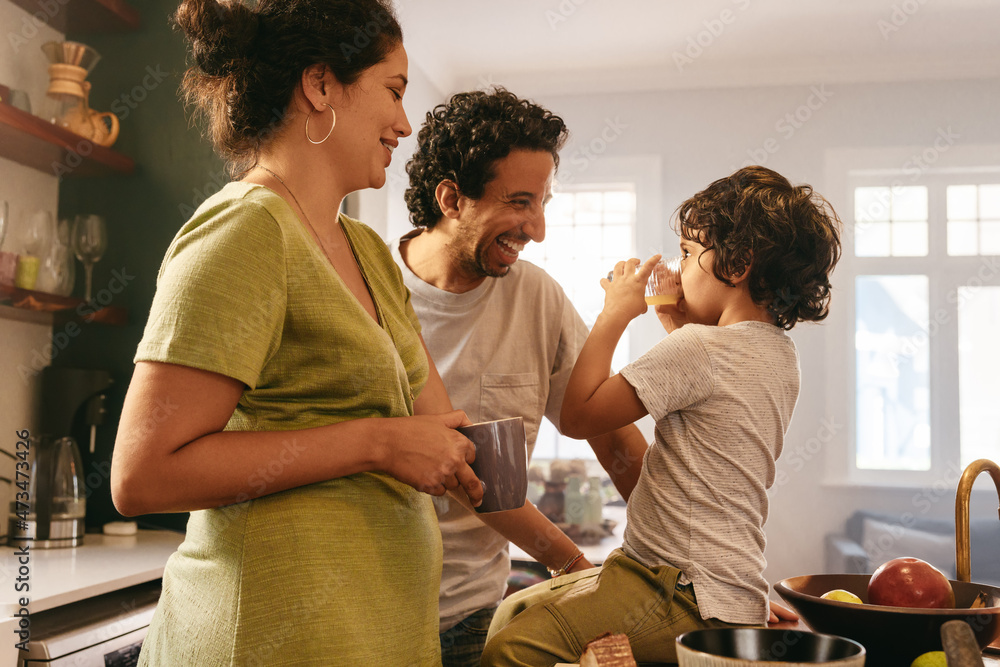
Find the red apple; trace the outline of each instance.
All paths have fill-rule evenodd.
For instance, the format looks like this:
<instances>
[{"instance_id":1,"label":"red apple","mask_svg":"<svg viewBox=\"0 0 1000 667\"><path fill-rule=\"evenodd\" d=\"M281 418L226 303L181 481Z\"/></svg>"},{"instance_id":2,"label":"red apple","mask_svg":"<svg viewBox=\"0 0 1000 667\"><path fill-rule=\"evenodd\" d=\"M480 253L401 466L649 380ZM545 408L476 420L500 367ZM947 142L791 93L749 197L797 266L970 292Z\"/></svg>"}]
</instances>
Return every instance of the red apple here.
<instances>
[{"instance_id":1,"label":"red apple","mask_svg":"<svg viewBox=\"0 0 1000 667\"><path fill-rule=\"evenodd\" d=\"M916 608L955 608L955 597L950 581L940 570L920 559L909 557L903 557L890 560L880 566L871 577L868 586L868 598L870 604Z\"/></svg>"}]
</instances>

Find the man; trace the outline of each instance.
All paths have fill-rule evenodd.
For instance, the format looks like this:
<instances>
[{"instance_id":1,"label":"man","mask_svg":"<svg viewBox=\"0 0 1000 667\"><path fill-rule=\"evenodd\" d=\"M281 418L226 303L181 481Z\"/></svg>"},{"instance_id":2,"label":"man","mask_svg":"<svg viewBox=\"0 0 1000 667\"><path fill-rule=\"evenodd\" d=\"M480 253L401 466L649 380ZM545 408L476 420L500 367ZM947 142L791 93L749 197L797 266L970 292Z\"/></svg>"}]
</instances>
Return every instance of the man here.
<instances>
[{"instance_id":1,"label":"man","mask_svg":"<svg viewBox=\"0 0 1000 667\"><path fill-rule=\"evenodd\" d=\"M492 92L460 93L430 112L419 134L417 151L407 166L411 185L405 194L415 231L390 244L423 328L423 337L455 407L464 410L472 422L523 416L530 456L543 415L558 427L562 397L574 363L589 330L557 283L540 268L517 259L527 242L541 242L545 234L544 206L549 199L560 148L568 133L561 118L500 88ZM444 546L440 604L442 654L445 667L478 665L492 616L505 591L509 568L507 541L470 511L447 498L436 503ZM591 565L584 560L573 562L577 549L529 503L522 509L489 516L491 525L553 570L575 571ZM589 441L621 493L627 498L638 477L646 442L634 425Z\"/></svg>"}]
</instances>

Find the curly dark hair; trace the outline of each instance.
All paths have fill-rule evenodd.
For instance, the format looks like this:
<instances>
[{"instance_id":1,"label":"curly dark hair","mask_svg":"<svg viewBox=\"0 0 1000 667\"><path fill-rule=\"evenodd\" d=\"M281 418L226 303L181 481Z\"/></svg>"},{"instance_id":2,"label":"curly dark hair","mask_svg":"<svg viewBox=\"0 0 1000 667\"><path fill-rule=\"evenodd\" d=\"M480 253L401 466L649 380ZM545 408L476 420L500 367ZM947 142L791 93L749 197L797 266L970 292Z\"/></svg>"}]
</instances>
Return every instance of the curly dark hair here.
<instances>
[{"instance_id":1,"label":"curly dark hair","mask_svg":"<svg viewBox=\"0 0 1000 667\"><path fill-rule=\"evenodd\" d=\"M715 182L680 205L676 222L682 236L715 251L714 276L726 284L733 285L729 277L743 273L749 267L747 279L751 297L756 304L766 306L781 327L789 331L798 321L821 321L828 315L831 290L829 277L841 254L840 235L842 224L829 202L807 185L792 186L789 181L775 171L759 166L749 166Z\"/></svg>"},{"instance_id":2,"label":"curly dark hair","mask_svg":"<svg viewBox=\"0 0 1000 667\"><path fill-rule=\"evenodd\" d=\"M417 150L406 166L411 185L404 193L414 227L432 228L440 219L442 214L435 197L435 190L442 180L450 180L456 183L461 194L475 200L481 198L486 186L495 176L494 167L497 161L507 157L515 148L550 152L558 168L558 152L568 138L568 131L563 120L549 111L500 87L491 90L457 93L445 104L438 105L427 114L423 127L419 130Z\"/></svg>"},{"instance_id":3,"label":"curly dark hair","mask_svg":"<svg viewBox=\"0 0 1000 667\"><path fill-rule=\"evenodd\" d=\"M232 175L242 175L255 164L262 146L283 122L294 91L306 67L325 63L342 84L352 85L366 69L384 60L402 40L402 32L389 0L259 0L252 8L240 0L183 0L172 18L188 39L194 63L187 71L180 89L184 98L207 122L207 132L217 152L228 161Z\"/></svg>"}]
</instances>

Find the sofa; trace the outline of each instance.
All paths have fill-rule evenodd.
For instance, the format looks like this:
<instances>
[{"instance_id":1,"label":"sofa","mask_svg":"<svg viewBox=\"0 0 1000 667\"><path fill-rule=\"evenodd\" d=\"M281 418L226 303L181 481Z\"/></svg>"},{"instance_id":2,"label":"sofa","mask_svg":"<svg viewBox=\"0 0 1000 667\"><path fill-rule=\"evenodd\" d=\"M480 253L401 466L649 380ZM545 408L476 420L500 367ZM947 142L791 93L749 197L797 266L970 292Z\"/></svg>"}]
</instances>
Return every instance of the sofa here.
<instances>
[{"instance_id":1,"label":"sofa","mask_svg":"<svg viewBox=\"0 0 1000 667\"><path fill-rule=\"evenodd\" d=\"M910 513L902 515L894 515L867 510L857 510L846 520L844 533L828 534L825 539L825 565L827 573L869 574L881 564L893 558L911 556L925 560L944 572L952 579L956 578L955 527L953 519L939 519L914 516ZM970 525L971 559L971 575L974 582L1000 586L1000 520L994 517L971 520Z\"/></svg>"}]
</instances>

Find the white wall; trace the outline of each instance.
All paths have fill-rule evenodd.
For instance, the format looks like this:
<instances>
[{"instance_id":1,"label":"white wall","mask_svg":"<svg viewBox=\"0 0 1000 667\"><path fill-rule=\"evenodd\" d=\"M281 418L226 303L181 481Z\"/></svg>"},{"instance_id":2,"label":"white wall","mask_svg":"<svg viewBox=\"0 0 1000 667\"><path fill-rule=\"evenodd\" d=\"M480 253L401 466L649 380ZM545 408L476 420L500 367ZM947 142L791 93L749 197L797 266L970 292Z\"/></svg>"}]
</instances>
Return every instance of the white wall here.
<instances>
[{"instance_id":1,"label":"white wall","mask_svg":"<svg viewBox=\"0 0 1000 667\"><path fill-rule=\"evenodd\" d=\"M1000 79L953 82L775 87L588 96L539 96L534 99L565 118L574 136L562 155L560 178L586 183L589 171L606 156L661 155L663 238L672 238L668 216L684 198L749 162L765 164L796 182L810 183L837 206L847 193L825 191L826 151L847 148L913 147L915 153L933 145L940 129L959 134L959 145L999 144ZM914 511L921 495L933 499L927 515L952 516L956 480L946 480L947 490L862 488L824 484L824 457L821 453L791 467L789 456L779 461L779 470L786 474L785 483L772 489L771 515L768 521L768 577L771 582L788 576L823 571L822 541L826 532L842 530L844 520L857 508L874 508L888 512ZM825 414L827 401L826 350L824 325L801 325L791 332L800 352L803 380L800 398L786 444L786 452L824 433L831 418L842 427L842 417ZM996 498L988 499L992 491L974 499L973 514L995 517ZM847 429L834 427L834 439L828 446L844 446ZM640 235L655 236L655 231L640 230Z\"/></svg>"}]
</instances>

